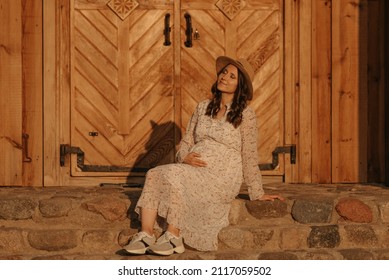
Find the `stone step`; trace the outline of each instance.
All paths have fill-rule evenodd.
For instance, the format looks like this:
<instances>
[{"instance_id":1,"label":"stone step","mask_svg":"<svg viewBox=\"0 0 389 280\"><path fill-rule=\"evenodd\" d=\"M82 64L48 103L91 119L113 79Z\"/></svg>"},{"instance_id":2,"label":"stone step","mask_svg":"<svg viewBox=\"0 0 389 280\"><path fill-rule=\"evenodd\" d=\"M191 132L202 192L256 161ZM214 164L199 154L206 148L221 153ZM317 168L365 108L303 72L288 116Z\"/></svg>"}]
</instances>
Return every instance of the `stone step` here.
<instances>
[{"instance_id":1,"label":"stone step","mask_svg":"<svg viewBox=\"0 0 389 280\"><path fill-rule=\"evenodd\" d=\"M31 254L33 253L6 255L2 255L0 259L17 260L389 260L389 249L361 248L354 248L350 249L318 249L296 250L281 250L277 251L257 250L220 250L212 252L206 252L190 251L188 248L183 254L174 254L170 256L160 256L149 254L136 256L126 254L120 250L115 253L104 253L97 251L90 253L86 253L78 254L66 252L53 252L47 253L43 252Z\"/></svg>"},{"instance_id":2,"label":"stone step","mask_svg":"<svg viewBox=\"0 0 389 280\"><path fill-rule=\"evenodd\" d=\"M207 253L187 250L183 255L171 257L192 259L244 258L269 258L306 259L323 258L336 259L363 258L387 258L389 245L389 190L379 186L363 185L300 185L275 184L264 186L267 193L281 193L287 199L283 202L249 201L245 191L233 202L230 214L230 225L219 233L219 251ZM142 189L117 187L61 188L49 188L0 188L0 259L33 259L37 258L92 259L111 259L134 258L120 253L122 248L136 231L139 225L133 210ZM155 258L155 256L147 255L139 258Z\"/></svg>"}]
</instances>

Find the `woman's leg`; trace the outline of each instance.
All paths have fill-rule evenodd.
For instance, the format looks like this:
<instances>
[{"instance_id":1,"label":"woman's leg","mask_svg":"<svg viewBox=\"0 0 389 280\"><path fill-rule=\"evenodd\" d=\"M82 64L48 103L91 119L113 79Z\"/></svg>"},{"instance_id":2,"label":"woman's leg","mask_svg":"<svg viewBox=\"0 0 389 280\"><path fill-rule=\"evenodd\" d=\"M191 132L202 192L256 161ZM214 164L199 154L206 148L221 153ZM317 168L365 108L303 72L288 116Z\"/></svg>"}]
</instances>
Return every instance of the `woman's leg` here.
<instances>
[{"instance_id":1,"label":"woman's leg","mask_svg":"<svg viewBox=\"0 0 389 280\"><path fill-rule=\"evenodd\" d=\"M153 235L153 230L157 215L157 210L151 209L141 208L141 230L146 233L150 235ZM174 235L179 237L180 231L180 230L174 226L169 224L167 230L168 231Z\"/></svg>"},{"instance_id":2,"label":"woman's leg","mask_svg":"<svg viewBox=\"0 0 389 280\"><path fill-rule=\"evenodd\" d=\"M140 217L141 215L141 230L152 236L153 234L154 225L156 220L157 214L157 210L151 209L141 208Z\"/></svg>"},{"instance_id":3,"label":"woman's leg","mask_svg":"<svg viewBox=\"0 0 389 280\"><path fill-rule=\"evenodd\" d=\"M169 223L167 230L168 231L174 235L178 237L180 233L180 230L174 226L170 224Z\"/></svg>"}]
</instances>

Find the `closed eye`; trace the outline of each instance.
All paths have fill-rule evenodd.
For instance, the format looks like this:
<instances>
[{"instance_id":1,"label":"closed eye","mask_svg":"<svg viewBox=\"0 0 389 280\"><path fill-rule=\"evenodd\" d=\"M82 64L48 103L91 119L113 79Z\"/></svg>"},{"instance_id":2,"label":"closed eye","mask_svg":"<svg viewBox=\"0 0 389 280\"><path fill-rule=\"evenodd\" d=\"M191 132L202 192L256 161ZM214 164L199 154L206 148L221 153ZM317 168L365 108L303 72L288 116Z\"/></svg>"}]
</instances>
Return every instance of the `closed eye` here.
<instances>
[{"instance_id":1,"label":"closed eye","mask_svg":"<svg viewBox=\"0 0 389 280\"><path fill-rule=\"evenodd\" d=\"M236 79L236 78L235 74L231 72L230 74L230 78L235 79ZM223 73L224 75L228 74L228 70L226 68L222 71L222 75Z\"/></svg>"}]
</instances>

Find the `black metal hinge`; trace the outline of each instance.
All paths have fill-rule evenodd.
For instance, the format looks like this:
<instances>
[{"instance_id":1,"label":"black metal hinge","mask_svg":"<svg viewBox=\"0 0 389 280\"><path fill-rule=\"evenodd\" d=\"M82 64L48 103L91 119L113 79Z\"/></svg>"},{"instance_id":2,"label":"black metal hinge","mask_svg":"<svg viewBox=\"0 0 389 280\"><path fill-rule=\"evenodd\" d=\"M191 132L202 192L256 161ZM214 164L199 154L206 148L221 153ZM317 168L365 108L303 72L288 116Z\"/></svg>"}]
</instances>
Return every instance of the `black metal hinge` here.
<instances>
[{"instance_id":1,"label":"black metal hinge","mask_svg":"<svg viewBox=\"0 0 389 280\"><path fill-rule=\"evenodd\" d=\"M295 165L296 161L296 145L292 145L282 146L276 147L272 153L272 163L269 163L259 164L259 169L262 170L274 170L279 164L279 154L286 154L286 153L290 154L290 163Z\"/></svg>"},{"instance_id":2,"label":"black metal hinge","mask_svg":"<svg viewBox=\"0 0 389 280\"><path fill-rule=\"evenodd\" d=\"M77 165L80 170L84 172L147 172L150 168L133 167L117 166L95 165L88 165L84 163L84 152L78 147L74 147L67 144L60 144L60 166L65 166L65 161L66 155L71 154L77 154Z\"/></svg>"}]
</instances>

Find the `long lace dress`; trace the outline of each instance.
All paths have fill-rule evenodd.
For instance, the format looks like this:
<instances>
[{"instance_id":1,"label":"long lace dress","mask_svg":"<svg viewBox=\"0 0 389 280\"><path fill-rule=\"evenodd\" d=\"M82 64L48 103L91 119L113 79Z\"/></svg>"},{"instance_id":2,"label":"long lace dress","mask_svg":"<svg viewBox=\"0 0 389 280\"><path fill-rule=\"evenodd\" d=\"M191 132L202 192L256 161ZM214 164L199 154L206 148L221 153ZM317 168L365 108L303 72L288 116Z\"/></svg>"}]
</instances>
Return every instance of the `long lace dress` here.
<instances>
[{"instance_id":1,"label":"long lace dress","mask_svg":"<svg viewBox=\"0 0 389 280\"><path fill-rule=\"evenodd\" d=\"M180 147L177 156L177 163L162 165L147 171L144 188L135 210L138 214L141 207L158 210L158 216L164 218L167 223L179 228L186 244L200 251L209 251L217 249L218 234L220 230L228 225L228 219L231 203L239 192L242 182L246 184L248 188L250 199L259 198L263 193L261 175L258 168L256 115L248 106L244 111L241 125L235 129L232 124L226 121L226 115L221 119L216 119L205 115L206 109L210 101L206 100L199 103L187 127L186 133L180 143ZM200 154L202 159L207 163L207 167L195 167L181 162L189 152L196 152Z\"/></svg>"}]
</instances>

